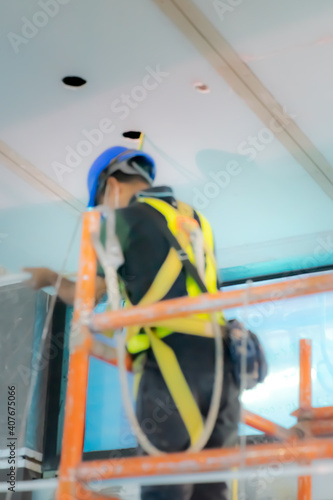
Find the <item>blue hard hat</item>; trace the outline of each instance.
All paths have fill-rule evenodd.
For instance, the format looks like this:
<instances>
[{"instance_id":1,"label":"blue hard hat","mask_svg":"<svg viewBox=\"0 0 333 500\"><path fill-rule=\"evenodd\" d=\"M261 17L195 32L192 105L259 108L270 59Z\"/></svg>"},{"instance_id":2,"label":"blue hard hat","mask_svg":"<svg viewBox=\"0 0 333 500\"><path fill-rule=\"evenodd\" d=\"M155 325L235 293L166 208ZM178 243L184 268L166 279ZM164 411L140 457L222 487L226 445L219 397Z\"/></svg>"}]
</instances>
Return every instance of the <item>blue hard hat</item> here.
<instances>
[{"instance_id":1,"label":"blue hard hat","mask_svg":"<svg viewBox=\"0 0 333 500\"><path fill-rule=\"evenodd\" d=\"M118 170L128 174L137 174L143 176L151 185L155 178L155 163L152 157L143 151L130 149L120 146L116 146L106 150L95 160L90 169L88 175L88 182L89 200L88 207L94 207L96 204L96 195L98 188L98 182L100 174L105 170L110 167L109 175L111 175ZM137 157L144 159L144 163L137 164L132 161L130 165L126 165L126 161Z\"/></svg>"}]
</instances>

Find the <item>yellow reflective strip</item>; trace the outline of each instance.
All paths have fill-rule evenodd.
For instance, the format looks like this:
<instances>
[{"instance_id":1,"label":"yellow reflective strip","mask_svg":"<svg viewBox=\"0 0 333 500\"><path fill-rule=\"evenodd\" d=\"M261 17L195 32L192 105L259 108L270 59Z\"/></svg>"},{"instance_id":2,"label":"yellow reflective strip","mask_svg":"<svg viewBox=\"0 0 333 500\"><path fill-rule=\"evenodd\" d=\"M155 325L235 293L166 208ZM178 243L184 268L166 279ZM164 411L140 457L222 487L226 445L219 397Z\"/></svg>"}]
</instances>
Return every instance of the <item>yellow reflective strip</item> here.
<instances>
[{"instance_id":1,"label":"yellow reflective strip","mask_svg":"<svg viewBox=\"0 0 333 500\"><path fill-rule=\"evenodd\" d=\"M201 226L204 236L205 241L207 242L211 250L213 251L214 245L213 235L212 231L211 226L208 221L201 213L197 212L198 216L200 220Z\"/></svg>"},{"instance_id":2,"label":"yellow reflective strip","mask_svg":"<svg viewBox=\"0 0 333 500\"><path fill-rule=\"evenodd\" d=\"M204 249L208 256L209 256L213 263L215 268L217 268L217 264L216 259L214 253L214 249L209 246L205 238L204 241Z\"/></svg>"},{"instance_id":3,"label":"yellow reflective strip","mask_svg":"<svg viewBox=\"0 0 333 500\"><path fill-rule=\"evenodd\" d=\"M140 305L146 305L157 302L166 295L177 278L182 268L182 264L179 260L175 249L171 249L166 260L163 264L150 288L144 297L140 302ZM181 246L187 253L191 262L195 263L193 248L189 243L188 236L182 231L177 231L177 218L181 210L177 210L162 200L154 198L138 198L140 202L150 205L162 214L165 218L170 230L178 240ZM213 293L217 291L216 283L217 279L217 274L213 249L213 235L211 227L207 220L203 215L198 213L202 229L204 235L206 258L206 276L207 288L209 292ZM197 335L205 335L201 329L201 326L195 325L195 321L208 322L212 319L209 314L204 313L195 316L191 325L186 327L183 320L175 320L166 324L156 324L158 337L163 338L175 331ZM139 331L140 327L131 327L128 332L129 343L128 346L129 352L134 354L150 347L149 339L143 334L137 335ZM201 291L197 283L191 276L187 276L186 281L186 287L189 296L193 297L199 295ZM225 324L223 313L217 313L221 325ZM193 215L193 210L190 206L186 206L186 210ZM185 331L189 329L192 331ZM134 334L136 337L134 341Z\"/></svg>"},{"instance_id":4,"label":"yellow reflective strip","mask_svg":"<svg viewBox=\"0 0 333 500\"><path fill-rule=\"evenodd\" d=\"M174 333L174 331L167 328L163 326L159 326L158 328L154 329L159 338L161 339L173 333ZM153 328L156 325L146 325L149 327Z\"/></svg>"},{"instance_id":5,"label":"yellow reflective strip","mask_svg":"<svg viewBox=\"0 0 333 500\"><path fill-rule=\"evenodd\" d=\"M133 392L135 400L136 400L139 386L142 376L145 362L146 358L146 354L144 353L142 354L137 356L132 365L134 375L133 388Z\"/></svg>"},{"instance_id":6,"label":"yellow reflective strip","mask_svg":"<svg viewBox=\"0 0 333 500\"><path fill-rule=\"evenodd\" d=\"M153 326L157 328L157 334L160 339L166 336L163 330L171 332L177 332L186 334L202 336L209 337L213 337L213 330L212 325L210 322L196 318L178 318L174 319L166 320L155 322Z\"/></svg>"},{"instance_id":7,"label":"yellow reflective strip","mask_svg":"<svg viewBox=\"0 0 333 500\"><path fill-rule=\"evenodd\" d=\"M206 260L206 285L209 292L213 293L217 291L217 265L214 253L214 243L212 230L210 225L206 218L200 213L198 213L204 237L205 244Z\"/></svg>"},{"instance_id":8,"label":"yellow reflective strip","mask_svg":"<svg viewBox=\"0 0 333 500\"><path fill-rule=\"evenodd\" d=\"M238 500L238 481L237 479L233 479L232 484L232 500ZM235 471L239 470L237 468L233 468L234 472Z\"/></svg>"},{"instance_id":9,"label":"yellow reflective strip","mask_svg":"<svg viewBox=\"0 0 333 500\"><path fill-rule=\"evenodd\" d=\"M141 373L137 373L134 375L133 386L133 392L134 398L136 401L138 392L140 382L142 377L142 371Z\"/></svg>"},{"instance_id":10,"label":"yellow reflective strip","mask_svg":"<svg viewBox=\"0 0 333 500\"><path fill-rule=\"evenodd\" d=\"M170 248L168 255L163 264L159 270L151 286L144 296L140 302L140 306L147 305L160 301L170 290L175 282L183 267L181 262L178 257L177 252L174 248Z\"/></svg>"},{"instance_id":11,"label":"yellow reflective strip","mask_svg":"<svg viewBox=\"0 0 333 500\"><path fill-rule=\"evenodd\" d=\"M162 200L155 198L143 198L139 197L138 201L149 204L162 214L164 216L171 231L174 235L176 232L176 222L177 212L175 208L174 208L166 202Z\"/></svg>"},{"instance_id":12,"label":"yellow reflective strip","mask_svg":"<svg viewBox=\"0 0 333 500\"><path fill-rule=\"evenodd\" d=\"M190 297L194 297L198 296L201 292L201 291L197 283L192 276L187 276L186 279L186 286L188 294Z\"/></svg>"},{"instance_id":13,"label":"yellow reflective strip","mask_svg":"<svg viewBox=\"0 0 333 500\"><path fill-rule=\"evenodd\" d=\"M136 354L142 351L149 349L150 345L150 343L149 339L146 334L138 334L129 339L127 343L127 349L130 354Z\"/></svg>"},{"instance_id":14,"label":"yellow reflective strip","mask_svg":"<svg viewBox=\"0 0 333 500\"><path fill-rule=\"evenodd\" d=\"M217 292L217 272L215 267L210 258L207 255L206 260L207 264L206 265L206 284L208 292L213 293Z\"/></svg>"},{"instance_id":15,"label":"yellow reflective strip","mask_svg":"<svg viewBox=\"0 0 333 500\"><path fill-rule=\"evenodd\" d=\"M145 295L140 301L140 305L148 305L160 301L169 291L173 285L182 269L182 265L178 257L175 249L171 248L167 257L155 278L151 286ZM143 334L138 335L140 330L140 326L132 326L127 329L127 335L126 333L128 351L132 354L134 354L150 347L149 339Z\"/></svg>"},{"instance_id":16,"label":"yellow reflective strip","mask_svg":"<svg viewBox=\"0 0 333 500\"><path fill-rule=\"evenodd\" d=\"M163 377L173 399L189 434L191 441L191 445L195 444L200 437L203 431L203 419L197 404L183 374L173 350L155 335L149 327L146 330L151 343L152 348Z\"/></svg>"},{"instance_id":17,"label":"yellow reflective strip","mask_svg":"<svg viewBox=\"0 0 333 500\"><path fill-rule=\"evenodd\" d=\"M210 316L207 314L201 314L203 315L198 315L194 318L180 318L172 320L165 320L157 322L148 326L156 328L156 333L159 338L162 339L175 332L191 335L208 337L213 339L214 335ZM127 346L129 353L134 354L147 350L150 346L149 339L146 334L141 334L131 338L127 343ZM216 313L218 317L218 321L220 325L225 325L225 320L222 313Z\"/></svg>"},{"instance_id":18,"label":"yellow reflective strip","mask_svg":"<svg viewBox=\"0 0 333 500\"><path fill-rule=\"evenodd\" d=\"M223 312L217 312L219 313L215 313L217 317L217 319L220 325L222 325L222 326L226 324L226 322Z\"/></svg>"},{"instance_id":19,"label":"yellow reflective strip","mask_svg":"<svg viewBox=\"0 0 333 500\"><path fill-rule=\"evenodd\" d=\"M169 228L172 233L177 239L179 243L188 255L189 259L192 263L195 263L195 259L193 249L189 241L188 235L183 231L179 231L177 227L177 217L179 216L180 212L165 201L154 198L139 198L138 201L150 205L162 214L165 218L167 222ZM193 215L193 208L192 210L192 217Z\"/></svg>"}]
</instances>

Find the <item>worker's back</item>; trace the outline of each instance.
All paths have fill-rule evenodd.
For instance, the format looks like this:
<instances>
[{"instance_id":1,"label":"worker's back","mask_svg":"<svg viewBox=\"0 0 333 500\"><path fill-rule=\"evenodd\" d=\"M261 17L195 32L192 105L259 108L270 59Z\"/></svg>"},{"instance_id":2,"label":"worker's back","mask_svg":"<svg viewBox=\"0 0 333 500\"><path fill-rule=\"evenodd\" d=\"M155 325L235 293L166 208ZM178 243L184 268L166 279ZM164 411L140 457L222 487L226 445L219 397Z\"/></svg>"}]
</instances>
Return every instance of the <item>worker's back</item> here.
<instances>
[{"instance_id":1,"label":"worker's back","mask_svg":"<svg viewBox=\"0 0 333 500\"><path fill-rule=\"evenodd\" d=\"M211 230L207 221L190 207L186 206L191 213L189 217L179 214L180 206L184 212L184 204L176 200L171 189L166 187L149 188L137 194L131 201L128 207L116 211L116 231L124 256L124 263L117 271L123 283L128 300L132 305L136 305L144 299L147 304L147 293L151 294L152 287L162 289L160 295L156 295L150 302L175 298L190 295L194 296L205 290L206 284L202 284L204 289L200 289L194 278L189 275L188 269L183 263L185 252L181 257L183 261L178 261L179 271L172 277L174 270L170 262L170 268L165 270L165 274L158 283L157 278L162 268L167 266L167 259L174 242L178 243L172 234L172 228L175 224L175 218L190 219L205 233L210 232L206 239L212 239ZM173 347L178 357L184 357L185 366L190 356L189 350L193 351L193 355L199 355L203 348L206 352L205 361L210 367L214 360L214 342L212 338L196 335L175 334L180 333L177 328L169 329L156 329L164 341ZM129 352L134 355L142 351L147 344L142 335L131 340L128 346ZM217 276L215 267L207 265L208 256L206 255L205 268L211 269L207 279L210 283L209 291L213 292L217 291Z\"/></svg>"},{"instance_id":2,"label":"worker's back","mask_svg":"<svg viewBox=\"0 0 333 500\"><path fill-rule=\"evenodd\" d=\"M167 222L164 216L152 208L148 209L134 197L129 206L116 211L116 231L124 256L124 263L118 270L118 274L124 283L128 297L133 305L138 304L148 290L165 260L170 249L170 245L161 229L162 225L167 226ZM149 188L144 192L145 196L161 199L177 209L177 203L170 188L165 187ZM183 270L164 299L176 298L187 295L185 270ZM153 218L154 211L159 219L158 225Z\"/></svg>"}]
</instances>

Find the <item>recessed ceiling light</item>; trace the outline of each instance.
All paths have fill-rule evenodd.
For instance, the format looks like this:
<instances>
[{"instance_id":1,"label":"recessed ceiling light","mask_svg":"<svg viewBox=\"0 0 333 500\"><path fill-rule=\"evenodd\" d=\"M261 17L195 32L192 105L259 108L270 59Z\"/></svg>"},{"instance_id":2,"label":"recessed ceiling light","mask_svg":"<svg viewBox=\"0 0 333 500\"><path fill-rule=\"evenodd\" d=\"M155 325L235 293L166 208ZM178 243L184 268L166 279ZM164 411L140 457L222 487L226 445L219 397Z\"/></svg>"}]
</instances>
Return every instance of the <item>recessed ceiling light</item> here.
<instances>
[{"instance_id":1,"label":"recessed ceiling light","mask_svg":"<svg viewBox=\"0 0 333 500\"><path fill-rule=\"evenodd\" d=\"M127 131L122 134L125 138L133 140L139 140L141 135L141 132L139 131Z\"/></svg>"},{"instance_id":2,"label":"recessed ceiling light","mask_svg":"<svg viewBox=\"0 0 333 500\"><path fill-rule=\"evenodd\" d=\"M77 88L82 86L86 84L87 82L86 80L80 77L76 76L67 76L63 78L62 81L66 87L67 86L73 88Z\"/></svg>"},{"instance_id":3,"label":"recessed ceiling light","mask_svg":"<svg viewBox=\"0 0 333 500\"><path fill-rule=\"evenodd\" d=\"M210 88L205 84L201 82L198 82L194 84L195 91L196 90L201 93L208 93L210 92Z\"/></svg>"}]
</instances>

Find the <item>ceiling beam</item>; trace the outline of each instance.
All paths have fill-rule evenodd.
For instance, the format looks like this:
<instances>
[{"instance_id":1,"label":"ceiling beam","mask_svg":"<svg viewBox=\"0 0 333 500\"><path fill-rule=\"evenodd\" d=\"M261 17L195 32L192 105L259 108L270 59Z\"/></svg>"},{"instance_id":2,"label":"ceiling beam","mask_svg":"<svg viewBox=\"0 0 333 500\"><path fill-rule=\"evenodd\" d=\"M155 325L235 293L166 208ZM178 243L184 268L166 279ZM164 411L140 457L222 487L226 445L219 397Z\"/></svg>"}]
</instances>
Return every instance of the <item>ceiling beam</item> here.
<instances>
[{"instance_id":1,"label":"ceiling beam","mask_svg":"<svg viewBox=\"0 0 333 500\"><path fill-rule=\"evenodd\" d=\"M224 79L228 84L246 103L257 116L273 133L280 142L315 181L328 196L333 200L333 169L327 160L304 133L290 116L286 114L285 110L245 63L221 34L191 0L152 0L164 12Z\"/></svg>"},{"instance_id":2,"label":"ceiling beam","mask_svg":"<svg viewBox=\"0 0 333 500\"><path fill-rule=\"evenodd\" d=\"M0 141L0 163L6 167L29 184L47 196L56 199L63 201L66 205L76 212L79 213L83 212L85 208L84 204L77 199L53 180L38 169L31 163L22 157L1 140Z\"/></svg>"}]
</instances>

